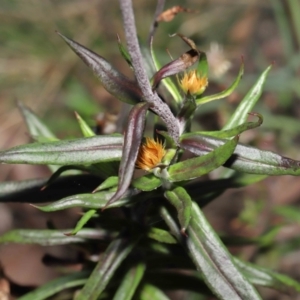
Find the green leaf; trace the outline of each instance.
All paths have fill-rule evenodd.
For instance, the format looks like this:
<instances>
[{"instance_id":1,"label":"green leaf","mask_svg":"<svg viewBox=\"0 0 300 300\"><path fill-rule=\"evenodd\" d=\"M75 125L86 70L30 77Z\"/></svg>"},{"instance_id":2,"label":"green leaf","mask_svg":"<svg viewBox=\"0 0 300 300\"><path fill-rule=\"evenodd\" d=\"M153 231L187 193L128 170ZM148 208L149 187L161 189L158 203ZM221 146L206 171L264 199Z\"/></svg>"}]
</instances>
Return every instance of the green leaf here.
<instances>
[{"instance_id":1,"label":"green leaf","mask_svg":"<svg viewBox=\"0 0 300 300\"><path fill-rule=\"evenodd\" d=\"M151 173L146 175L145 175L135 179L132 182L132 186L142 191L151 191L161 186L161 180L152 174Z\"/></svg>"},{"instance_id":2,"label":"green leaf","mask_svg":"<svg viewBox=\"0 0 300 300\"><path fill-rule=\"evenodd\" d=\"M213 229L196 203L193 203L192 212L192 218L190 222L190 225L187 230L188 236L186 243L192 258L199 271L203 272L203 278L211 290L219 299L229 300L238 299L248 300L261 299L256 290L240 272L232 261L231 256Z\"/></svg>"},{"instance_id":3,"label":"green leaf","mask_svg":"<svg viewBox=\"0 0 300 300\"><path fill-rule=\"evenodd\" d=\"M239 83L243 75L244 71L244 64L242 63L237 77L230 87L229 87L225 90L217 94L197 98L196 101L197 106L201 105L202 104L210 102L215 100L222 99L228 96L235 90Z\"/></svg>"},{"instance_id":4,"label":"green leaf","mask_svg":"<svg viewBox=\"0 0 300 300\"><path fill-rule=\"evenodd\" d=\"M238 107L236 109L234 113L223 128L222 130L226 130L239 125L245 122L247 118L247 114L252 110L254 106L261 96L263 91L264 85L265 82L268 74L272 66L269 66L262 74L254 85L249 91L240 103Z\"/></svg>"},{"instance_id":5,"label":"green leaf","mask_svg":"<svg viewBox=\"0 0 300 300\"><path fill-rule=\"evenodd\" d=\"M300 224L300 214L299 210L294 207L296 206L288 205L281 205L279 206L275 206L273 209L274 213L285 218L289 223L294 222Z\"/></svg>"},{"instance_id":6,"label":"green leaf","mask_svg":"<svg viewBox=\"0 0 300 300\"><path fill-rule=\"evenodd\" d=\"M208 173L217 168L225 163L232 154L236 146L238 141L238 136L226 142L224 145L219 147L205 155L189 159L172 165L167 169L169 174L169 178L168 178L171 182L182 181L191 179L196 178Z\"/></svg>"},{"instance_id":7,"label":"green leaf","mask_svg":"<svg viewBox=\"0 0 300 300\"><path fill-rule=\"evenodd\" d=\"M85 300L87 299L92 300L96 300L101 294L122 262L127 256L130 252L136 243L136 241L128 241L128 238L118 238L111 242L111 243L100 260L97 264L91 275L82 289L75 299L78 300Z\"/></svg>"},{"instance_id":8,"label":"green leaf","mask_svg":"<svg viewBox=\"0 0 300 300\"><path fill-rule=\"evenodd\" d=\"M50 164L59 165L68 165L72 164L79 165L86 165L106 161L120 160L122 155L122 151L123 137L119 135L107 135L103 136L98 136L87 138L60 141L44 143L33 143L19 146L0 152L0 162L14 164L42 164L46 165Z\"/></svg>"},{"instance_id":9,"label":"green leaf","mask_svg":"<svg viewBox=\"0 0 300 300\"><path fill-rule=\"evenodd\" d=\"M176 244L177 242L175 238L168 232L162 229L154 227L151 227L148 233L148 237L162 243L172 244Z\"/></svg>"},{"instance_id":10,"label":"green leaf","mask_svg":"<svg viewBox=\"0 0 300 300\"><path fill-rule=\"evenodd\" d=\"M118 47L120 52L122 56L131 68L132 68L132 64L130 56L127 50L122 43L119 36L117 34L118 40Z\"/></svg>"},{"instance_id":11,"label":"green leaf","mask_svg":"<svg viewBox=\"0 0 300 300\"><path fill-rule=\"evenodd\" d=\"M31 292L30 292L23 296L17 299L22 300L46 300L57 293L63 291L67 289L76 287L84 285L86 281L89 274L89 272L87 271L83 271L74 273L55 279L45 284Z\"/></svg>"},{"instance_id":12,"label":"green leaf","mask_svg":"<svg viewBox=\"0 0 300 300\"><path fill-rule=\"evenodd\" d=\"M32 110L27 107L20 101L18 101L18 106L26 123L29 133L33 140L40 142L58 141L59 140L52 132L42 121ZM57 171L57 166L52 165L48 165L48 168L53 172Z\"/></svg>"},{"instance_id":13,"label":"green leaf","mask_svg":"<svg viewBox=\"0 0 300 300\"><path fill-rule=\"evenodd\" d=\"M237 258L234 258L234 261L237 266L243 273L247 277L250 282L257 285L269 287L287 293L296 292L300 293L300 283L291 278L287 276L270 270L241 260Z\"/></svg>"},{"instance_id":14,"label":"green leaf","mask_svg":"<svg viewBox=\"0 0 300 300\"><path fill-rule=\"evenodd\" d=\"M115 187L118 185L118 176L111 176L109 177L100 184L93 192L94 193L107 189Z\"/></svg>"},{"instance_id":15,"label":"green leaf","mask_svg":"<svg viewBox=\"0 0 300 300\"><path fill-rule=\"evenodd\" d=\"M30 180L18 181L9 181L1 182L0 185L0 198L7 196L8 196L13 193L21 192L28 189L38 188L44 185L47 181L48 180L42 179L28 179Z\"/></svg>"},{"instance_id":16,"label":"green leaf","mask_svg":"<svg viewBox=\"0 0 300 300\"><path fill-rule=\"evenodd\" d=\"M145 272L146 267L144 263L140 263L129 270L123 279L115 295L114 296L113 300L131 300L138 286L142 279Z\"/></svg>"},{"instance_id":17,"label":"green leaf","mask_svg":"<svg viewBox=\"0 0 300 300\"><path fill-rule=\"evenodd\" d=\"M52 132L42 121L32 110L25 106L22 102L18 101L18 106L22 114L28 128L30 135L33 139L41 142L52 141L57 141L59 140Z\"/></svg>"},{"instance_id":18,"label":"green leaf","mask_svg":"<svg viewBox=\"0 0 300 300\"><path fill-rule=\"evenodd\" d=\"M75 228L69 233L65 233L65 235L70 236L76 235L90 219L95 215L97 211L93 209L91 209L84 213L83 215L77 223Z\"/></svg>"},{"instance_id":19,"label":"green leaf","mask_svg":"<svg viewBox=\"0 0 300 300\"><path fill-rule=\"evenodd\" d=\"M206 135L219 138L229 138L240 134L244 132L245 131L259 127L263 122L263 116L257 113L247 113L250 115L258 117L258 121L256 122L247 122L227 130L214 131L204 132L198 132L188 133L184 136L186 137L190 136L194 136L195 134Z\"/></svg>"},{"instance_id":20,"label":"green leaf","mask_svg":"<svg viewBox=\"0 0 300 300\"><path fill-rule=\"evenodd\" d=\"M201 52L197 68L197 72L198 76L203 77L208 77L208 64L207 57L205 52Z\"/></svg>"},{"instance_id":21,"label":"green leaf","mask_svg":"<svg viewBox=\"0 0 300 300\"><path fill-rule=\"evenodd\" d=\"M261 150L250 146L246 146L238 143L232 155L228 160L224 166L241 172L245 172L253 174L272 175L291 175L300 176L300 162L280 155L270 151ZM198 156L204 155L226 143L226 140L197 134L190 133L182 135L180 144L181 148L189 151Z\"/></svg>"},{"instance_id":22,"label":"green leaf","mask_svg":"<svg viewBox=\"0 0 300 300\"><path fill-rule=\"evenodd\" d=\"M141 290L139 297L140 300L171 300L163 293L164 292L155 286L150 284L144 284Z\"/></svg>"},{"instance_id":23,"label":"green leaf","mask_svg":"<svg viewBox=\"0 0 300 300\"><path fill-rule=\"evenodd\" d=\"M57 32L77 55L83 60L83 62L93 70L95 74L100 80L103 86L108 92L114 96L119 100L131 104L135 104L140 102L142 98L142 94L138 86L135 81L130 80L122 74L115 69L114 69L112 65L102 57L92 51L88 49L76 42L62 35L61 33Z\"/></svg>"},{"instance_id":24,"label":"green leaf","mask_svg":"<svg viewBox=\"0 0 300 300\"><path fill-rule=\"evenodd\" d=\"M104 191L93 194L85 194L73 195L51 203L49 205L41 206L33 206L44 212L49 212L62 210L74 207L78 207L90 209L99 209L103 208L107 205L109 200L115 193L115 191ZM139 191L128 190L121 199L113 203L108 207L120 207L124 205L131 204L134 202L131 198L131 196L136 195Z\"/></svg>"},{"instance_id":25,"label":"green leaf","mask_svg":"<svg viewBox=\"0 0 300 300\"><path fill-rule=\"evenodd\" d=\"M95 133L90 127L81 117L76 111L75 114L75 115L79 124L81 131L84 137L92 137L96 135Z\"/></svg>"},{"instance_id":26,"label":"green leaf","mask_svg":"<svg viewBox=\"0 0 300 300\"><path fill-rule=\"evenodd\" d=\"M122 156L119 169L119 174L118 189L114 195L109 201L107 205L109 205L121 198L128 188L132 180L133 174L135 169L135 165L144 132L145 123L146 119L146 115L149 108L149 104L144 102L138 104L133 107L130 113L128 120L128 124L125 133L124 138L124 142L122 150Z\"/></svg>"},{"instance_id":27,"label":"green leaf","mask_svg":"<svg viewBox=\"0 0 300 300\"><path fill-rule=\"evenodd\" d=\"M174 207L176 208L178 215L179 222L181 226L181 233L182 231L183 235L188 227L191 217L192 201L189 195L184 188L180 187L178 187L170 191L165 191L165 196Z\"/></svg>"},{"instance_id":28,"label":"green leaf","mask_svg":"<svg viewBox=\"0 0 300 300\"><path fill-rule=\"evenodd\" d=\"M9 243L32 244L36 244L45 246L62 245L73 243L81 243L90 238L95 239L102 239L107 233L106 231L97 229L83 229L75 236L66 236L63 232L70 232L70 229L62 230L45 230L15 229L17 230L12 230L0 236L0 243Z\"/></svg>"}]
</instances>

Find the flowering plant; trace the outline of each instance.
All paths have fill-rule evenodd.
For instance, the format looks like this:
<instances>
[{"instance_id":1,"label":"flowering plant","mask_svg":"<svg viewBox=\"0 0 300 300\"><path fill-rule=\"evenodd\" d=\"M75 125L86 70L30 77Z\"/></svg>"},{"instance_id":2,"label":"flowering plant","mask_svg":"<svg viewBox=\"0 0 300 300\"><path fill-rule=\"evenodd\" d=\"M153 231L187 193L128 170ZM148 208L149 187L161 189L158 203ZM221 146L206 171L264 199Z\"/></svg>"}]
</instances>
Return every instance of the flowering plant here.
<instances>
[{"instance_id":1,"label":"flowering plant","mask_svg":"<svg viewBox=\"0 0 300 300\"><path fill-rule=\"evenodd\" d=\"M1 243L14 242L38 243L44 245L71 244L86 244L87 257L80 272L74 272L56 280L19 299L45 299L65 289L77 288L76 299L131 299L135 297L142 299L155 295L156 299L167 299L161 290L176 289L191 290L199 294L214 295L220 299L261 299L254 285L270 286L280 290L293 289L299 291L300 285L289 278L243 261L231 255L202 212L202 208L229 187L240 187L260 180L271 175L300 175L300 162L266 151L240 144L239 137L243 132L260 126L264 120L260 114L251 112L261 95L266 78L271 67L266 69L241 102L222 130L206 132L191 131L191 123L199 107L208 102L224 98L231 94L238 85L244 70L242 64L236 79L229 88L217 94L205 96L204 92L208 84L208 64L206 54L198 49L193 41L181 34L177 34L191 49L162 67L159 63L152 48L152 40L158 19L162 12L160 0L150 36L150 49L152 61L148 62L143 59L137 37L131 0L120 0L120 4L127 44L127 49L120 41L119 46L122 54L133 70L135 77L134 82L122 74L101 56L59 33L72 50L90 67L99 78L105 89L121 101L132 105L124 134L97 135L78 115L79 122L84 138L63 141L53 140L53 136L41 121L25 106L19 105L31 132L37 142L12 148L0 153L0 162L5 163L41 164L52 166L55 171L47 183L43 180L2 184L2 198L17 199L30 202L51 202L50 204L35 206L40 210L50 212L75 207L81 207L84 213L73 230L16 230L3 235L0 239ZM219 173L219 178L206 183L194 180L222 166L233 170L231 174ZM94 265L90 251L90 245L108 244ZM153 137L145 137L146 120L150 114L154 114L156 121L153 127ZM60 176L65 171L70 169L81 170L82 174ZM60 188L69 186L73 181L89 188ZM147 74L145 64L157 68L153 74ZM113 210L121 210L124 215L120 218L113 214ZM145 173L135 177L136 169L142 169ZM178 76L177 86L169 77ZM247 121L249 115L256 117L257 121ZM254 174L251 179L244 174ZM158 126L162 120L164 129ZM185 153L193 154L187 159Z\"/></svg>"}]
</instances>

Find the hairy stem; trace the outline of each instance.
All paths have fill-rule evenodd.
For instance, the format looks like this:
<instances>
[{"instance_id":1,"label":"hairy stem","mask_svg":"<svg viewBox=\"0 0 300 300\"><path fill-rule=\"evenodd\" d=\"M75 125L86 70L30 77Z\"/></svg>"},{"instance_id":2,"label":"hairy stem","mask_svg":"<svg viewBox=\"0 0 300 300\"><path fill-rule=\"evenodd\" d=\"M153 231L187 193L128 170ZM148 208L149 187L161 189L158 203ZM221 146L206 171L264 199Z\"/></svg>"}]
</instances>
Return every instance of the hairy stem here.
<instances>
[{"instance_id":1,"label":"hairy stem","mask_svg":"<svg viewBox=\"0 0 300 300\"><path fill-rule=\"evenodd\" d=\"M179 123L172 113L168 105L162 101L159 97L156 92L153 92L151 87L150 82L147 76L138 41L136 29L135 24L135 20L131 0L119 0L121 10L123 19L124 28L126 39L128 51L131 57L132 64L134 69L135 76L138 84L142 92L143 96L143 100L151 104L151 108L165 123L168 129L169 133L177 144L179 139Z\"/></svg>"}]
</instances>

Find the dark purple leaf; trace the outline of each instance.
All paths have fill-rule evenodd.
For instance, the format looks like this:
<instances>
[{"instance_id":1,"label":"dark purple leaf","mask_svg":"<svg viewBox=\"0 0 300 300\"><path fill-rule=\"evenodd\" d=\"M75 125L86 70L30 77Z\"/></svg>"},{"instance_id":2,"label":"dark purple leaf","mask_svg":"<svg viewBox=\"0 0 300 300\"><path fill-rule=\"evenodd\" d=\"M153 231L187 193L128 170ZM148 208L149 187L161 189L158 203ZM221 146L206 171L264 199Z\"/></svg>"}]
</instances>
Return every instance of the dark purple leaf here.
<instances>
[{"instance_id":1,"label":"dark purple leaf","mask_svg":"<svg viewBox=\"0 0 300 300\"><path fill-rule=\"evenodd\" d=\"M100 80L104 88L111 94L121 101L131 104L135 104L141 101L142 95L140 90L136 82L130 80L122 74L112 67L110 63L102 57L97 54L74 41L57 32L65 41L70 47L93 71Z\"/></svg>"},{"instance_id":2,"label":"dark purple leaf","mask_svg":"<svg viewBox=\"0 0 300 300\"><path fill-rule=\"evenodd\" d=\"M109 201L107 204L108 205L116 201L121 198L128 188L131 182L133 174L135 168L135 164L138 154L144 131L147 110L149 109L150 105L147 103L140 103L133 107L130 113L129 118L128 124L125 132L121 163L120 162L118 188L115 194Z\"/></svg>"}]
</instances>

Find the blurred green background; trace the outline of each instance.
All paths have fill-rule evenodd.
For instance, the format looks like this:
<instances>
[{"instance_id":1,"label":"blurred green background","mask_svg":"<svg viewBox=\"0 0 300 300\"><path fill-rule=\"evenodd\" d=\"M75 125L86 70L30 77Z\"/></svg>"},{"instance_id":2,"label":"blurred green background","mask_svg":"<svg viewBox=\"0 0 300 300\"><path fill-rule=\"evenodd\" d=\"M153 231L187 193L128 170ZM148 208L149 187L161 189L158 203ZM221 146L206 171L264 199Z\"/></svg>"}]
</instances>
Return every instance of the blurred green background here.
<instances>
[{"instance_id":1,"label":"blurred green background","mask_svg":"<svg viewBox=\"0 0 300 300\"><path fill-rule=\"evenodd\" d=\"M60 138L80 136L74 113L75 110L92 126L96 126L97 118L103 118L102 113L118 115L122 105L104 90L92 73L68 47L54 31L57 30L105 57L115 66L127 75L133 75L119 53L117 42L117 33L124 40L118 1L98 0L81 1L77 0L42 0L0 0L0 150L30 141L15 101L21 101L38 114ZM207 93L221 90L232 82L238 71L242 56L245 63L245 75L237 91L227 99L201 107L196 125L205 129L216 129L222 126L239 101L267 66L274 64L266 85L264 95L255 110L264 116L264 123L261 128L243 134L242 138L244 142L300 160L300 85L299 81L300 69L300 2L295 0L271 0L267 1L249 0L197 0L181 1L166 1L166 9L178 4L196 11L189 13L180 13L172 22L159 24L153 45L162 64L170 61L166 49L176 58L187 50L186 45L176 37L170 38L169 34L179 32L193 39L200 49L208 53L210 68L210 86ZM257 249L249 247L241 254L247 258L255 258L266 264L290 273L300 279L299 239L300 219L299 207L300 183L298 178L288 176L268 179L251 187L226 193L205 210L212 223L219 231L250 236L255 236L274 228L279 223L285 225L276 237L278 243L277 248L255 256ZM150 26L155 9L156 1L145 1L135 0L134 4L138 32L142 43L146 43ZM27 166L1 166L0 180L18 180L50 175L47 168ZM11 216L10 222L0 226L1 233L15 226L38 226L38 222L28 221L32 213L30 209L23 214L17 213L18 206L2 206L5 212Z\"/></svg>"}]
</instances>

